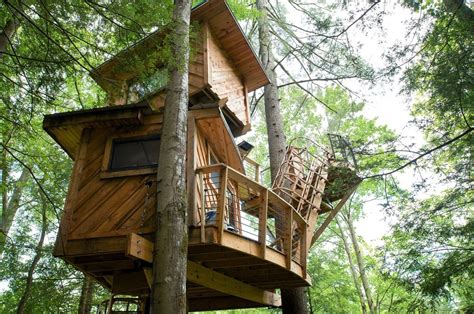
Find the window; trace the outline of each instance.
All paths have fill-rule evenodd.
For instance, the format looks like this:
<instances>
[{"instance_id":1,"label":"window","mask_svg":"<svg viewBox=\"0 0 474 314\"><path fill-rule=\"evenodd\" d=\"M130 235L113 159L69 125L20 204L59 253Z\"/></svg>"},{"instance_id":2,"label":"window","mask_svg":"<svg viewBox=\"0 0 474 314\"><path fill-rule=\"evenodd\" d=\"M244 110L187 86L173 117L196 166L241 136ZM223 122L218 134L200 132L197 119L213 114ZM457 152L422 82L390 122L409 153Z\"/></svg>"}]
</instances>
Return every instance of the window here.
<instances>
[{"instance_id":1,"label":"window","mask_svg":"<svg viewBox=\"0 0 474 314\"><path fill-rule=\"evenodd\" d=\"M109 171L116 171L146 168L157 167L159 158L160 135L151 135L153 136L115 139L112 142L111 154L109 167Z\"/></svg>"},{"instance_id":2,"label":"window","mask_svg":"<svg viewBox=\"0 0 474 314\"><path fill-rule=\"evenodd\" d=\"M210 174L210 178L212 182L218 190L220 187L220 172L211 172ZM208 144L209 156L209 165L211 165L218 164L219 162L217 158L213 152L209 145Z\"/></svg>"}]
</instances>

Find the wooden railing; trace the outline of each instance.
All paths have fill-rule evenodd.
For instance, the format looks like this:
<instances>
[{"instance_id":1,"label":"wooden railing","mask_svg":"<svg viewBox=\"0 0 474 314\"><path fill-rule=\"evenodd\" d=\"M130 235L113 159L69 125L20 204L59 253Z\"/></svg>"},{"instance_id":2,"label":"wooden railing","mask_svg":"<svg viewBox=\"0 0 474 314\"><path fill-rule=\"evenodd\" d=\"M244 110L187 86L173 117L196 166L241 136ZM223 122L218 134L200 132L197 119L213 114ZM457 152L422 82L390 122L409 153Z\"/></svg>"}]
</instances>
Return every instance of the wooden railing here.
<instances>
[{"instance_id":1,"label":"wooden railing","mask_svg":"<svg viewBox=\"0 0 474 314\"><path fill-rule=\"evenodd\" d=\"M221 244L224 233L232 233L259 243L260 251L259 256L265 258L265 252L270 249L275 250L285 255L287 268L291 268L291 262L294 261L303 267L304 273L306 273L307 246L307 225L305 220L297 213L293 207L276 194L248 177L223 164L219 164L196 169L196 186L195 209L199 214L201 242L206 242L206 226L213 226L217 228L217 242Z\"/></svg>"},{"instance_id":2,"label":"wooden railing","mask_svg":"<svg viewBox=\"0 0 474 314\"><path fill-rule=\"evenodd\" d=\"M245 175L250 178L256 182L260 183L261 182L261 178L260 165L255 161L247 157L246 157L244 158L243 159L243 164L245 172Z\"/></svg>"}]
</instances>

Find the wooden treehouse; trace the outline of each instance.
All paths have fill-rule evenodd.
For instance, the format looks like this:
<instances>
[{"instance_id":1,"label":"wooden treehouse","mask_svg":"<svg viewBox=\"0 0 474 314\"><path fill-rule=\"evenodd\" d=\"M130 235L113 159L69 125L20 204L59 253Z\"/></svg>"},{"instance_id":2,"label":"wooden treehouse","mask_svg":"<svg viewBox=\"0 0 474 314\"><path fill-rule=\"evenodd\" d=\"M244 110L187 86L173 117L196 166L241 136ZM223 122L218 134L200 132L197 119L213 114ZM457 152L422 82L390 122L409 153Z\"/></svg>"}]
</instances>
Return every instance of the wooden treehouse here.
<instances>
[{"instance_id":1,"label":"wooden treehouse","mask_svg":"<svg viewBox=\"0 0 474 314\"><path fill-rule=\"evenodd\" d=\"M311 284L306 271L308 250L352 192L358 181L353 168L336 160L334 153L313 145L303 149L291 144L273 187L269 189L261 184L258 165L245 157L245 145L237 146L234 138L247 132L251 128L247 93L268 84L267 76L224 0L210 0L192 10L192 21L199 25L189 69L189 111L187 141L187 181L189 230L187 297L190 311L267 306L279 306L281 301L274 289L307 286ZM159 165L159 150L166 82L162 64L148 57L159 50L165 34L157 31L92 71L91 75L108 94L107 107L48 115L44 120L44 128L75 162L56 243L54 254L93 278L116 294L134 295L144 299L149 293L156 205L156 172ZM147 66L147 78L136 72L130 60L137 60Z\"/></svg>"}]
</instances>

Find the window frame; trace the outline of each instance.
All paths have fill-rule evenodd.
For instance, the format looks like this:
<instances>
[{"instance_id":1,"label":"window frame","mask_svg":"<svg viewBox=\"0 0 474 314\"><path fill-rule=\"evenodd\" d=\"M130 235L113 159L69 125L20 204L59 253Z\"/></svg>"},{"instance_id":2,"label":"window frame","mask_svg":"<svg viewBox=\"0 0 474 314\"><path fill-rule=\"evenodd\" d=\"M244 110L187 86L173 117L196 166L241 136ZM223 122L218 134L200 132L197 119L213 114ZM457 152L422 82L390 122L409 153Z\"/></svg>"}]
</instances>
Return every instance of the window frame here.
<instances>
[{"instance_id":1,"label":"window frame","mask_svg":"<svg viewBox=\"0 0 474 314\"><path fill-rule=\"evenodd\" d=\"M139 135L129 134L125 134L121 136L113 136L108 138L105 145L103 158L100 175L101 179L107 178L111 178L152 174L157 172L158 164L156 165L133 167L115 170L111 168L113 155L114 145L115 142L131 142L135 141L157 139L161 142L161 133L154 133L152 134L145 134Z\"/></svg>"}]
</instances>

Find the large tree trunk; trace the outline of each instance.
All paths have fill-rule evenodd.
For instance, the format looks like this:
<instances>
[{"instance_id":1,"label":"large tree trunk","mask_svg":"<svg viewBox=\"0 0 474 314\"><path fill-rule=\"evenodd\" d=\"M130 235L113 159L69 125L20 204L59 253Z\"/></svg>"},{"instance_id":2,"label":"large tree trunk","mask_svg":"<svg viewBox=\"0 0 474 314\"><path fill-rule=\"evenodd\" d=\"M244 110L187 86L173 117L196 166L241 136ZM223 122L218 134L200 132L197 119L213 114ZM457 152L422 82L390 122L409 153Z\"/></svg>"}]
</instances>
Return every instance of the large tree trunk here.
<instances>
[{"instance_id":1,"label":"large tree trunk","mask_svg":"<svg viewBox=\"0 0 474 314\"><path fill-rule=\"evenodd\" d=\"M175 0L172 23L170 30L172 50L177 59L170 62L169 71L170 77L167 87L164 116L161 137L160 155L157 178L157 201L155 247L153 269L153 278L151 308L151 313L186 313L186 277L187 255L188 229L186 215L187 211L185 181L186 134L188 103L188 75L189 53L189 28L191 4L191 0Z\"/></svg>"},{"instance_id":2,"label":"large tree trunk","mask_svg":"<svg viewBox=\"0 0 474 314\"><path fill-rule=\"evenodd\" d=\"M275 65L274 57L272 53L272 48L267 15L267 0L257 0L257 7L261 14L258 21L260 48L259 53L261 61L269 78L270 83L264 87L264 97L266 122L269 145L270 166L272 183L285 156L286 142L280 110L280 105L279 101L276 74L274 69Z\"/></svg>"},{"instance_id":3,"label":"large tree trunk","mask_svg":"<svg viewBox=\"0 0 474 314\"><path fill-rule=\"evenodd\" d=\"M17 313L20 314L24 313L26 303L30 295L33 281L33 275L36 267L38 263L42 256L42 251L45 237L47 229L47 217L46 213L47 209L46 200L42 196L42 225L40 238L38 243L35 249L35 255L29 269L24 291L17 308Z\"/></svg>"},{"instance_id":4,"label":"large tree trunk","mask_svg":"<svg viewBox=\"0 0 474 314\"><path fill-rule=\"evenodd\" d=\"M269 147L271 178L273 183L279 168L285 156L286 142L280 110L280 105L279 101L274 58L272 52L272 47L270 37L269 24L267 16L267 0L257 0L257 7L261 14L258 21L260 48L259 52L261 61L269 78L270 83L264 87L265 113ZM281 289L282 303L283 313L308 313L308 305L307 295L304 288L294 288L290 289Z\"/></svg>"},{"instance_id":5,"label":"large tree trunk","mask_svg":"<svg viewBox=\"0 0 474 314\"><path fill-rule=\"evenodd\" d=\"M83 281L83 282L79 304L79 308L78 313L81 314L88 314L91 312L92 306L92 302L94 290L94 283L92 279L86 275L85 274Z\"/></svg>"},{"instance_id":6,"label":"large tree trunk","mask_svg":"<svg viewBox=\"0 0 474 314\"><path fill-rule=\"evenodd\" d=\"M356 289L359 296L361 307L362 313L366 313L367 312L366 305L366 301L361 287L359 281L356 269L353 261L352 258L350 247L342 226L338 218L336 217L335 219L339 228L343 242L344 246L344 249L348 258L348 260L350 267L352 278L353 276L354 285Z\"/></svg>"},{"instance_id":7,"label":"large tree trunk","mask_svg":"<svg viewBox=\"0 0 474 314\"><path fill-rule=\"evenodd\" d=\"M369 307L370 313L376 313L376 311L368 281L367 275L365 269L365 264L363 256L357 240L357 238L354 227L352 222L352 218L350 214L345 215L347 224L349 228L350 236L353 246L355 253L357 263L359 270L359 272L367 301Z\"/></svg>"},{"instance_id":8,"label":"large tree trunk","mask_svg":"<svg viewBox=\"0 0 474 314\"><path fill-rule=\"evenodd\" d=\"M16 18L12 18L8 20L7 20L0 34L0 60L10 45L11 41L12 41L15 34L18 29L20 24Z\"/></svg>"}]
</instances>

